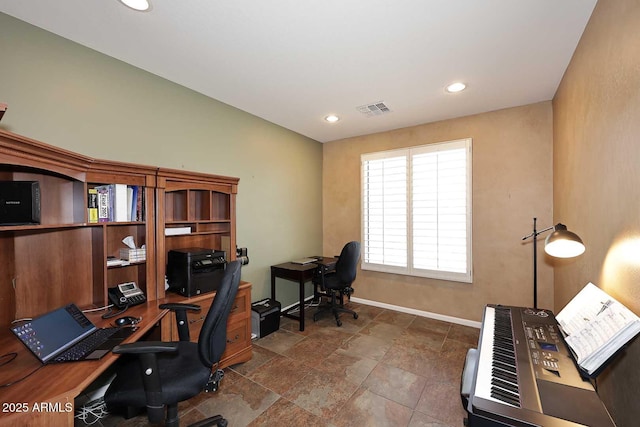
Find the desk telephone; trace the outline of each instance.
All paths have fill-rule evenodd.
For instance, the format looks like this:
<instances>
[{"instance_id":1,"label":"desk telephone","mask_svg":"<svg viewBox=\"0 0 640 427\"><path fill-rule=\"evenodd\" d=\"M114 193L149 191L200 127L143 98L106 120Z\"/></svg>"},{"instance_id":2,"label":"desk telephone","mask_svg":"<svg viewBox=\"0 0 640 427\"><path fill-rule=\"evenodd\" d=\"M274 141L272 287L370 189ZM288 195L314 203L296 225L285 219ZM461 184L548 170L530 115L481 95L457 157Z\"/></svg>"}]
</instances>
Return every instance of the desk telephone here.
<instances>
[{"instance_id":1,"label":"desk telephone","mask_svg":"<svg viewBox=\"0 0 640 427\"><path fill-rule=\"evenodd\" d=\"M108 289L108 295L110 302L114 304L119 309L123 309L129 306L145 303L146 297L142 290L137 286L135 282L128 282L126 283L118 284L117 287L111 288Z\"/></svg>"}]
</instances>

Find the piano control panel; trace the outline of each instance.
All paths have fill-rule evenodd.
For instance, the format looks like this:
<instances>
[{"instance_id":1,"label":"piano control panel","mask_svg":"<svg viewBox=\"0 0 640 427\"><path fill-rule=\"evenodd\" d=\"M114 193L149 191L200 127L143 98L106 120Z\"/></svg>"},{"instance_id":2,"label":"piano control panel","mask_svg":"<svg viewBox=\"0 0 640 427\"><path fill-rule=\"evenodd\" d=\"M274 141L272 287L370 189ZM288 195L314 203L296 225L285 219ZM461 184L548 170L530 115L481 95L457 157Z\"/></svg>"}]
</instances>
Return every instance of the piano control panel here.
<instances>
[{"instance_id":1,"label":"piano control panel","mask_svg":"<svg viewBox=\"0 0 640 427\"><path fill-rule=\"evenodd\" d=\"M532 368L537 379L566 384L582 388L589 387L580 377L576 370L575 365L563 340L557 323L552 313L546 310L526 308L521 311L522 326L526 339Z\"/></svg>"},{"instance_id":2,"label":"piano control panel","mask_svg":"<svg viewBox=\"0 0 640 427\"><path fill-rule=\"evenodd\" d=\"M549 314L543 310L525 309L523 318L532 317L533 321L523 319L523 325L526 335L532 363L536 366L540 366L544 368L558 371L560 367L558 363L563 346L562 339L555 323L545 322L541 319L549 319Z\"/></svg>"}]
</instances>

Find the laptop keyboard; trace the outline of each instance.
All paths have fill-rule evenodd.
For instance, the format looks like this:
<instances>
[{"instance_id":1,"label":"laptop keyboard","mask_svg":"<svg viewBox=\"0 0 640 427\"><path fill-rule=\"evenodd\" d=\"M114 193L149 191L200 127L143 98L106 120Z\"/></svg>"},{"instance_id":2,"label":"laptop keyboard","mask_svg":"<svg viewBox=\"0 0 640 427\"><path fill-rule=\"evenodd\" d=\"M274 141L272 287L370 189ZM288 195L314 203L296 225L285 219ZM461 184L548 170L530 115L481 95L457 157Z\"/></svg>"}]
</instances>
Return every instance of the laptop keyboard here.
<instances>
[{"instance_id":1,"label":"laptop keyboard","mask_svg":"<svg viewBox=\"0 0 640 427\"><path fill-rule=\"evenodd\" d=\"M112 328L105 328L97 330L89 336L68 349L51 360L54 362L59 362L78 361L83 359L92 352L99 346L108 340L108 339L121 329L114 327Z\"/></svg>"}]
</instances>

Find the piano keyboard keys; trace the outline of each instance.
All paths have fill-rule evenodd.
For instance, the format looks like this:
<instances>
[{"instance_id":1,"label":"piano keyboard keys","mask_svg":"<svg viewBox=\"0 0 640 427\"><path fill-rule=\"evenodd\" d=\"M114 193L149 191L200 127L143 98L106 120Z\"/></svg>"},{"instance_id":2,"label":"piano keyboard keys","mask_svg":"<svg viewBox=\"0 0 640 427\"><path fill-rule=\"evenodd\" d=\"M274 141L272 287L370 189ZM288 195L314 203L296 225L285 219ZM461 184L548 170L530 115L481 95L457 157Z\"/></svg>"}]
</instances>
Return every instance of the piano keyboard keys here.
<instances>
[{"instance_id":1,"label":"piano keyboard keys","mask_svg":"<svg viewBox=\"0 0 640 427\"><path fill-rule=\"evenodd\" d=\"M515 354L515 348L512 331L510 310L506 308L496 308L495 321L496 325L494 334L493 355L492 363L494 370L500 369L515 377L515 381L504 381L496 378L492 378L490 395L494 398L519 407L520 403L519 391L517 381L517 364Z\"/></svg>"},{"instance_id":2,"label":"piano keyboard keys","mask_svg":"<svg viewBox=\"0 0 640 427\"><path fill-rule=\"evenodd\" d=\"M517 407L520 407L520 394L518 384L518 378L516 354L511 327L511 317L509 308L499 308L487 307L482 332L482 342L476 386L475 395Z\"/></svg>"}]
</instances>

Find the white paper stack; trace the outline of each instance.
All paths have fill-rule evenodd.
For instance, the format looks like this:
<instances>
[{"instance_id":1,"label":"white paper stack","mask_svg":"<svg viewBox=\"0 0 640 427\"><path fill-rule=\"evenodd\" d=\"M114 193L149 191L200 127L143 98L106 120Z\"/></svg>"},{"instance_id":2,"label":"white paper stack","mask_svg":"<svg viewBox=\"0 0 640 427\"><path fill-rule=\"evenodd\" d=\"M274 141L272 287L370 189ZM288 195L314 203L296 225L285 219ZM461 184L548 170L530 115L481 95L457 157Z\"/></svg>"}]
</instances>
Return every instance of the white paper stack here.
<instances>
[{"instance_id":1,"label":"white paper stack","mask_svg":"<svg viewBox=\"0 0 640 427\"><path fill-rule=\"evenodd\" d=\"M190 234L191 232L191 227L173 227L169 228L165 228L165 236L170 236L181 235Z\"/></svg>"}]
</instances>

